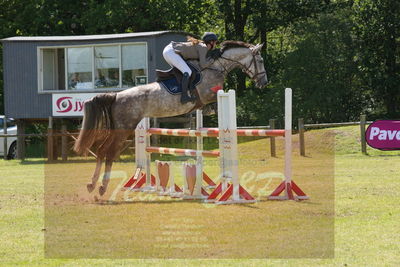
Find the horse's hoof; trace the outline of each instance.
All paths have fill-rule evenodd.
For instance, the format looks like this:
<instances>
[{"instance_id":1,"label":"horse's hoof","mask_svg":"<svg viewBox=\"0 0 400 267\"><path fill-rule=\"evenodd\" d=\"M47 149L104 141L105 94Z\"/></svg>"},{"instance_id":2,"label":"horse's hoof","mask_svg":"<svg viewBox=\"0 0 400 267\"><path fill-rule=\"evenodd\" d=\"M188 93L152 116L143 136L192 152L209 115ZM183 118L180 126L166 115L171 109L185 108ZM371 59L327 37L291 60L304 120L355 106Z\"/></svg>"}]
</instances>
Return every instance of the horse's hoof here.
<instances>
[{"instance_id":1,"label":"horse's hoof","mask_svg":"<svg viewBox=\"0 0 400 267\"><path fill-rule=\"evenodd\" d=\"M87 189L90 194L95 188L95 185L94 185L90 183L91 184L87 184Z\"/></svg>"},{"instance_id":2,"label":"horse's hoof","mask_svg":"<svg viewBox=\"0 0 400 267\"><path fill-rule=\"evenodd\" d=\"M106 188L104 186L100 186L99 188L99 192L100 196L104 195L105 191L106 193Z\"/></svg>"}]
</instances>

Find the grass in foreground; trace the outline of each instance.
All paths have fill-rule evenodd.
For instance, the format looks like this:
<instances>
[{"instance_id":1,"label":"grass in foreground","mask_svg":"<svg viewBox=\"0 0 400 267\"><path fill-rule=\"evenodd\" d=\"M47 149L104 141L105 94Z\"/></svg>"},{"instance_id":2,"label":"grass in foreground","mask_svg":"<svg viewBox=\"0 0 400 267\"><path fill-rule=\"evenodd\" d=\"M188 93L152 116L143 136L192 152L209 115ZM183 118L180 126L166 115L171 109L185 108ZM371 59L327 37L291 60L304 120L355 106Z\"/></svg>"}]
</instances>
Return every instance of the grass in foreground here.
<instances>
[{"instance_id":1,"label":"grass in foreground","mask_svg":"<svg viewBox=\"0 0 400 267\"><path fill-rule=\"evenodd\" d=\"M319 266L323 265L340 266L395 266L400 261L399 252L400 209L397 202L399 198L399 153L371 153L369 157L353 151L352 144L357 137L353 134L353 126L334 130L339 131L340 135L336 134L336 147L342 148L335 155L335 237L334 258L322 259L276 259L254 260L159 260L151 259L147 260L65 259L44 259L44 234L49 234L45 225L43 206L44 180L45 173L50 165L36 164L32 162L20 163L16 161L6 162L0 161L0 231L2 238L0 249L1 264L5 265L24 264L40 266L47 265L57 266L63 264L72 266L97 265L131 265L135 264L148 265L158 263L168 266L195 265L247 265L290 266L306 265ZM254 230L259 232L259 225L266 227L272 225L259 217L264 215L279 214L283 211L308 212L305 216L312 216L318 221L322 214L310 213L316 210L310 204L287 202L268 202L256 205L262 212L258 213L249 208L239 206L239 210L247 210L240 215L236 206L217 208L214 215L212 210L204 208L201 204L187 203L179 204L170 202L166 204L156 203L145 204L139 203L120 205L127 212L122 215L130 219L123 223L137 229L146 225L147 220L141 221L136 218L143 218L143 212L150 218L158 217L161 222L166 220L181 226L179 218L189 225L199 224L203 227L210 225L222 229L221 237L230 237L230 233L223 232L224 227L250 218L254 218ZM302 174L297 173L296 181L312 198L310 203L319 203L318 189L311 181L318 182L320 177L307 165L303 168L298 164L309 161L295 157L295 163ZM159 238L159 225L150 225L143 242L121 249L144 249L139 253L156 253L162 257L168 254L168 248L158 247L156 251L147 245ZM269 141L260 140L241 144L241 159L259 158L261 162ZM284 244L276 250L277 253L285 249L301 253L305 244ZM317 159L320 154L319 148L308 144L307 148L310 159ZM85 222L76 221L75 225L101 228L101 220ZM301 225L301 217L280 219L293 219L292 224L297 225L300 230L307 231L307 220ZM326 130L307 132L306 142L318 135L327 136ZM210 257L223 255L224 251L220 251L221 245L210 248ZM295 235L296 232L284 233L284 227L277 227L274 231L275 236ZM274 166L279 170L282 159L278 154L280 158L267 161L267 166ZM121 234L117 227L108 233L111 238ZM200 228L188 232L204 234L209 230ZM99 211L104 210L104 205L89 204ZM242 253L249 253L237 245L238 259ZM200 222L191 220L193 213L198 213ZM257 248L273 251L267 244L261 245ZM230 216L218 221L221 211ZM214 237L207 236L207 242L215 243ZM74 171L70 168L64 168L62 174ZM314 240L307 241L305 246L313 246ZM92 171L93 165L88 163L88 173ZM158 208L160 212L155 214L149 211ZM234 231L245 232L242 226ZM118 251L118 241L113 246ZM85 248L86 244L82 242L81 247ZM62 213L61 209L52 211Z\"/></svg>"}]
</instances>

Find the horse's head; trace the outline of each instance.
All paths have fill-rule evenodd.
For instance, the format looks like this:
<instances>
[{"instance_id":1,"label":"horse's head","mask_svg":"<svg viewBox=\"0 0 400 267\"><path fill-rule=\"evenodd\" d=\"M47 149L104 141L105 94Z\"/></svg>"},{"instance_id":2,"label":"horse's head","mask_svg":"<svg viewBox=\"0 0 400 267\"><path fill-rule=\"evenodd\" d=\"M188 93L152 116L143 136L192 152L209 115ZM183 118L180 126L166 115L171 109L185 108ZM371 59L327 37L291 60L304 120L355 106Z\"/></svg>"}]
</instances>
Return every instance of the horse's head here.
<instances>
[{"instance_id":1,"label":"horse's head","mask_svg":"<svg viewBox=\"0 0 400 267\"><path fill-rule=\"evenodd\" d=\"M250 60L252 63L249 68L249 72L245 72L256 82L256 84L260 89L268 84L268 81L263 59L261 55L260 51L263 45L264 44L257 44L257 45L250 48L252 52L252 57Z\"/></svg>"},{"instance_id":2,"label":"horse's head","mask_svg":"<svg viewBox=\"0 0 400 267\"><path fill-rule=\"evenodd\" d=\"M263 45L262 44L252 45L243 42L237 41L226 41L221 44L223 53L221 57L222 58L234 63L236 63L235 67L239 67L244 72L252 79L253 79L257 86L261 88L267 85L268 81L263 59L261 55L260 51Z\"/></svg>"}]
</instances>

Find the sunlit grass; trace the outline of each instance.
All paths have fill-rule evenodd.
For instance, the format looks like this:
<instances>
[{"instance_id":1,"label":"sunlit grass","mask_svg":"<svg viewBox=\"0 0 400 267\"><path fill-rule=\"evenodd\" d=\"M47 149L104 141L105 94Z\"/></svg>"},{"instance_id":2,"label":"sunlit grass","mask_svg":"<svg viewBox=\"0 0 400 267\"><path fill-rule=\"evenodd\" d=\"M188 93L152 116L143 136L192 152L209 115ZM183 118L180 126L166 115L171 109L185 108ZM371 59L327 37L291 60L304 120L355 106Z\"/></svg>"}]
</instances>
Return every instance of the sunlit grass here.
<instances>
[{"instance_id":1,"label":"sunlit grass","mask_svg":"<svg viewBox=\"0 0 400 267\"><path fill-rule=\"evenodd\" d=\"M83 266L92 265L107 266L140 264L145 265L161 264L167 266L207 265L218 266L234 265L303 266L396 266L400 261L400 208L398 204L400 197L400 158L398 152L384 152L368 149L369 156L360 154L359 127L342 127L330 131L322 130L306 132L306 158L299 157L297 147L294 152L294 179L312 199L304 203L263 201L248 207L234 206L207 208L204 204L148 198L147 203L135 202L128 204L121 202L117 205L98 205L92 196L83 193L94 167L94 162L46 164L40 159L24 161L0 161L0 265L7 266L19 264L34 266L52 265ZM44 251L44 234L50 234L54 221L45 222L44 199L45 186L54 185L43 178L55 177L54 173L67 177L77 177L81 174L81 178L65 182L64 186L49 193L66 193L58 206L47 205L51 212L70 211L64 218L73 225L87 227L64 233L82 234L93 226L100 233L111 224L117 226L106 232L109 244L99 243L101 249L111 244L112 249L106 257L123 257L122 252L132 250L131 256L137 253L145 258L154 255L164 259L175 252L171 248L153 245L159 244L164 225L176 225L180 230L186 225L200 225L191 232L205 237L206 244L212 244L208 254L199 254L194 250L184 259L180 260L76 259L52 259ZM305 239L301 232L311 233L311 221L323 225L324 210L321 181L329 172L327 162L331 162L334 173L335 212L334 217L335 224L334 255L323 259L313 238ZM264 172L281 172L283 165L282 143L278 142L278 158L269 158L269 140L262 139L240 144L240 158L244 165L240 170L241 175L250 170L257 174ZM225 242L237 242L241 241L240 246L233 246L232 252L239 258L257 257L261 251L266 251L264 259L252 260L232 260L227 259L209 260L189 258L219 258L230 254L222 249ZM76 187L83 192L78 198L78 205L72 209L62 205L68 199L68 188ZM128 177L133 171L133 163L126 157L114 167ZM125 230L118 226L126 226L139 239L130 247L118 247L129 243L123 241ZM253 188L251 183L246 185L261 199L276 186L278 181L274 181L266 190L256 191L262 184ZM69 252L79 254L86 245L90 246L102 235L85 237L81 243L81 250ZM204 169L214 178L218 173L215 162L209 162ZM283 258L282 253L286 251L292 255L297 253L301 259L267 259L272 257ZM285 232L285 224L297 225L298 231ZM181 178L180 164L176 163L174 168L179 183ZM270 243L266 243L262 235L273 233ZM121 217L115 218L108 215L120 209ZM258 233L249 239L239 235L253 232ZM116 177L112 182L115 187L123 179ZM309 255L313 250L317 254L306 259L300 255ZM75 217L70 217L72 213L87 210L87 214L77 213ZM60 240L69 237L58 231ZM296 234L303 238L297 239L287 239ZM256 248L249 249L254 242L260 242ZM137 199L139 194L128 195ZM281 216L285 212L294 216ZM98 257L95 250L90 255ZM329 154L329 150L335 151L335 155ZM122 201L123 195L119 193L118 197ZM312 163L320 163L318 168ZM285 243L285 238L293 243ZM176 240L166 244L173 245ZM329 137L336 142L329 142Z\"/></svg>"}]
</instances>

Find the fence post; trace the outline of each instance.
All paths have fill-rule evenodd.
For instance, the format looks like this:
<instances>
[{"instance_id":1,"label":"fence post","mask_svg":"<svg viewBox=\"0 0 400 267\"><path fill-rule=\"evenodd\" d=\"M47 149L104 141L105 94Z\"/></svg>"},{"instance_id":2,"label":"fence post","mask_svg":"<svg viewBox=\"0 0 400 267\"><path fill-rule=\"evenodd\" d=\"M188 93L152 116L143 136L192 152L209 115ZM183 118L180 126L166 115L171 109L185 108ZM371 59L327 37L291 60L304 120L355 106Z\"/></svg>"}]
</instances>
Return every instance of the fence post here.
<instances>
[{"instance_id":1,"label":"fence post","mask_svg":"<svg viewBox=\"0 0 400 267\"><path fill-rule=\"evenodd\" d=\"M366 155L367 154L367 150L365 134L366 120L366 115L360 115L360 131L361 145L361 149L362 153Z\"/></svg>"},{"instance_id":2,"label":"fence post","mask_svg":"<svg viewBox=\"0 0 400 267\"><path fill-rule=\"evenodd\" d=\"M61 132L62 136L61 137L61 156L63 161L67 161L68 159L68 145L67 140L68 142L67 135L67 124L66 126L64 119L62 122L61 128Z\"/></svg>"},{"instance_id":3,"label":"fence post","mask_svg":"<svg viewBox=\"0 0 400 267\"><path fill-rule=\"evenodd\" d=\"M7 143L7 139L5 136L3 140L4 144L3 144L4 146L4 150L3 148L4 154L4 160L7 160L8 157L7 153L8 155ZM8 118L4 117L3 130L3 134L7 135L7 119Z\"/></svg>"},{"instance_id":4,"label":"fence post","mask_svg":"<svg viewBox=\"0 0 400 267\"><path fill-rule=\"evenodd\" d=\"M299 140L300 150L300 154L301 156L305 156L305 141L304 134L305 130L304 125L304 120L303 118L299 118L298 121Z\"/></svg>"},{"instance_id":5,"label":"fence post","mask_svg":"<svg viewBox=\"0 0 400 267\"><path fill-rule=\"evenodd\" d=\"M271 157L276 157L276 148L275 137L271 136L270 139L270 145ZM269 121L269 125L271 130L275 129L275 121L277 120L273 119L270 119Z\"/></svg>"},{"instance_id":6,"label":"fence post","mask_svg":"<svg viewBox=\"0 0 400 267\"><path fill-rule=\"evenodd\" d=\"M53 118L50 116L49 118L47 134L48 134L47 139L47 153L48 161L52 161L54 157L54 152L53 147L54 149L53 142Z\"/></svg>"},{"instance_id":7,"label":"fence post","mask_svg":"<svg viewBox=\"0 0 400 267\"><path fill-rule=\"evenodd\" d=\"M17 141L17 159L22 160L24 160L25 156L25 137L23 136L19 136L25 134L25 125L24 121L20 120L18 120L17 123L17 136L18 134Z\"/></svg>"}]
</instances>

